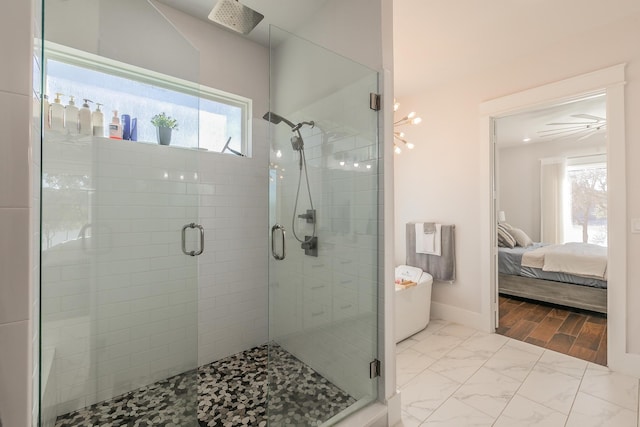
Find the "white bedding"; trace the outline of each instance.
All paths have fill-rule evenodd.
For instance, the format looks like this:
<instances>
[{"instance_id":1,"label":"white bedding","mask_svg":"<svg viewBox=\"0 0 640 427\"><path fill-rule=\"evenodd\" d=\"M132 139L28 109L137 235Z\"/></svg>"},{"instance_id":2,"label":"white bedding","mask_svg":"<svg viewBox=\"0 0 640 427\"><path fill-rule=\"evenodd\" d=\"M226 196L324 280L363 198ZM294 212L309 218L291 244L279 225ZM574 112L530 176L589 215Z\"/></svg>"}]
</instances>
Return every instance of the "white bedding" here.
<instances>
[{"instance_id":1,"label":"white bedding","mask_svg":"<svg viewBox=\"0 0 640 427\"><path fill-rule=\"evenodd\" d=\"M531 251L525 253L522 257L522 266L542 269L543 271L560 272L580 276L605 280L607 279L607 248L597 245L582 243L572 242L561 245L550 245Z\"/></svg>"}]
</instances>

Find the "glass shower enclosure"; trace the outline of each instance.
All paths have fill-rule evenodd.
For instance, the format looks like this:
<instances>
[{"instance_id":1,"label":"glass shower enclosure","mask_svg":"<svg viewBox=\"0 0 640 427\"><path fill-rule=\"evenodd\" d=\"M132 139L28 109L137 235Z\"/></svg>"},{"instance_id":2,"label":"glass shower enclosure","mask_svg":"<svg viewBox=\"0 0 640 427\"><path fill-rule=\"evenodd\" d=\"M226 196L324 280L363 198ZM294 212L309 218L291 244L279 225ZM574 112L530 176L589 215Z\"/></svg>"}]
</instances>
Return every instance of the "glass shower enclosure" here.
<instances>
[{"instance_id":1,"label":"glass shower enclosure","mask_svg":"<svg viewBox=\"0 0 640 427\"><path fill-rule=\"evenodd\" d=\"M377 379L374 372L377 361L378 205L379 152L378 147L378 112L370 108L370 94L378 94L378 74L373 70L276 27L271 26L270 38L270 113L277 118L270 120L270 171L269 218L272 254L269 266L269 314L270 362L275 370L284 354L293 355L337 390L333 396L331 389L314 397L317 407L324 407L325 416L342 416L376 399ZM284 387L271 390L276 399L282 394L289 396L298 391L306 400L311 396L303 391L308 380L299 376L289 376ZM279 415L277 405L270 405L270 412ZM296 418L289 418L289 423L296 424Z\"/></svg>"},{"instance_id":2,"label":"glass shower enclosure","mask_svg":"<svg viewBox=\"0 0 640 427\"><path fill-rule=\"evenodd\" d=\"M379 191L380 159L378 132L379 112L371 108L370 97L378 92L378 72L272 25L262 73L268 99L251 99L201 87L201 71L207 50L196 49L177 24L146 0L45 0L41 93L50 95L42 132L39 426L118 425L214 426L219 425L331 425L377 399L379 365L378 358ZM149 118L162 112L179 120L169 145L158 144ZM76 117L71 95L78 109L101 110L103 129L88 131ZM82 23L82 37L67 27L70 19ZM111 127L113 115L121 122Z\"/></svg>"}]
</instances>

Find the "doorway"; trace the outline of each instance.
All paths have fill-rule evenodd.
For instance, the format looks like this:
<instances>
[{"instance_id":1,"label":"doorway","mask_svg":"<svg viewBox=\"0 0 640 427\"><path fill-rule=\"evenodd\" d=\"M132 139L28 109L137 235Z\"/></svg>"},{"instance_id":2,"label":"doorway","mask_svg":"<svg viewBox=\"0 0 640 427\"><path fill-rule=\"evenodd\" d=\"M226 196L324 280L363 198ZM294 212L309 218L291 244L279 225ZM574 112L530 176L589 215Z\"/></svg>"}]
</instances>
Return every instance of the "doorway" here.
<instances>
[{"instance_id":1,"label":"doorway","mask_svg":"<svg viewBox=\"0 0 640 427\"><path fill-rule=\"evenodd\" d=\"M495 134L494 170L496 189L499 312L496 332L506 336L597 363L606 364L606 328L607 198L606 93L597 93L581 98L531 109L495 119ZM591 271L598 261L601 271Z\"/></svg>"},{"instance_id":2,"label":"doorway","mask_svg":"<svg viewBox=\"0 0 640 427\"><path fill-rule=\"evenodd\" d=\"M624 123L624 64L612 67L485 102L480 107L481 140L487 149L487 165L485 178L489 189L486 208L488 225L483 253L487 260L485 293L484 294L485 320L489 330L495 331L499 324L498 251L497 233L499 216L494 159L494 140L496 119L557 103L570 101L601 93L606 93L607 129L607 150L608 184L611 189L626 189ZM608 317L607 364L611 369L626 372L634 372L633 356L626 351L626 244L626 202L625 191L608 192L607 272L608 286L606 293Z\"/></svg>"}]
</instances>

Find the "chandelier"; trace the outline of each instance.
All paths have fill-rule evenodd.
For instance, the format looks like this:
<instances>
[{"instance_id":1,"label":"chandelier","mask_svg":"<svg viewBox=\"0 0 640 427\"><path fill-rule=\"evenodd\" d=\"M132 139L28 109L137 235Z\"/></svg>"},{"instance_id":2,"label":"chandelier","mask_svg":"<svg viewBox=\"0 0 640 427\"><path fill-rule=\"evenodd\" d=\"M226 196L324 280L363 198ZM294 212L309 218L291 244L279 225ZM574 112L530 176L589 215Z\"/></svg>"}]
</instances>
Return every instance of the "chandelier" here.
<instances>
[{"instance_id":1,"label":"chandelier","mask_svg":"<svg viewBox=\"0 0 640 427\"><path fill-rule=\"evenodd\" d=\"M394 122L394 152L399 155L402 151L400 144L401 143L409 149L414 149L414 144L405 140L405 134L400 130L396 128L406 125L415 125L421 123L422 119L420 117L416 117L416 112L410 112L409 114L398 120ZM399 108L400 104L394 100L394 104L393 108L395 113Z\"/></svg>"}]
</instances>

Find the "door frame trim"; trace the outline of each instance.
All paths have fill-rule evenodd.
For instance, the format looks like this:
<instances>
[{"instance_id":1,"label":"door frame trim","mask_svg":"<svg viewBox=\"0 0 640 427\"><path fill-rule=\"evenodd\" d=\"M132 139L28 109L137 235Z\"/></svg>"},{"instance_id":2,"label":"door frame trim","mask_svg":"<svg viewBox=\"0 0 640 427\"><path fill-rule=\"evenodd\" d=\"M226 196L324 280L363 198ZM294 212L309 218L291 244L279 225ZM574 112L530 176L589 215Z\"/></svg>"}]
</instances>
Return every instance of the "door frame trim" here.
<instances>
[{"instance_id":1,"label":"door frame trim","mask_svg":"<svg viewBox=\"0 0 640 427\"><path fill-rule=\"evenodd\" d=\"M487 225L482 231L481 258L486 261L481 264L481 288L483 329L495 333L496 322L494 314L497 302L493 301L497 285L497 264L495 235L497 212L494 204L493 183L494 169L492 126L495 119L556 102L565 102L595 93L605 93L607 109L607 159L609 188L608 201L608 342L608 365L612 370L640 377L640 355L627 352L627 277L626 245L627 237L625 137L625 110L624 105L625 63L610 67L538 87L482 103L479 108L479 120L480 138L485 158L482 162L482 176L489 194L483 198L481 222Z\"/></svg>"}]
</instances>

